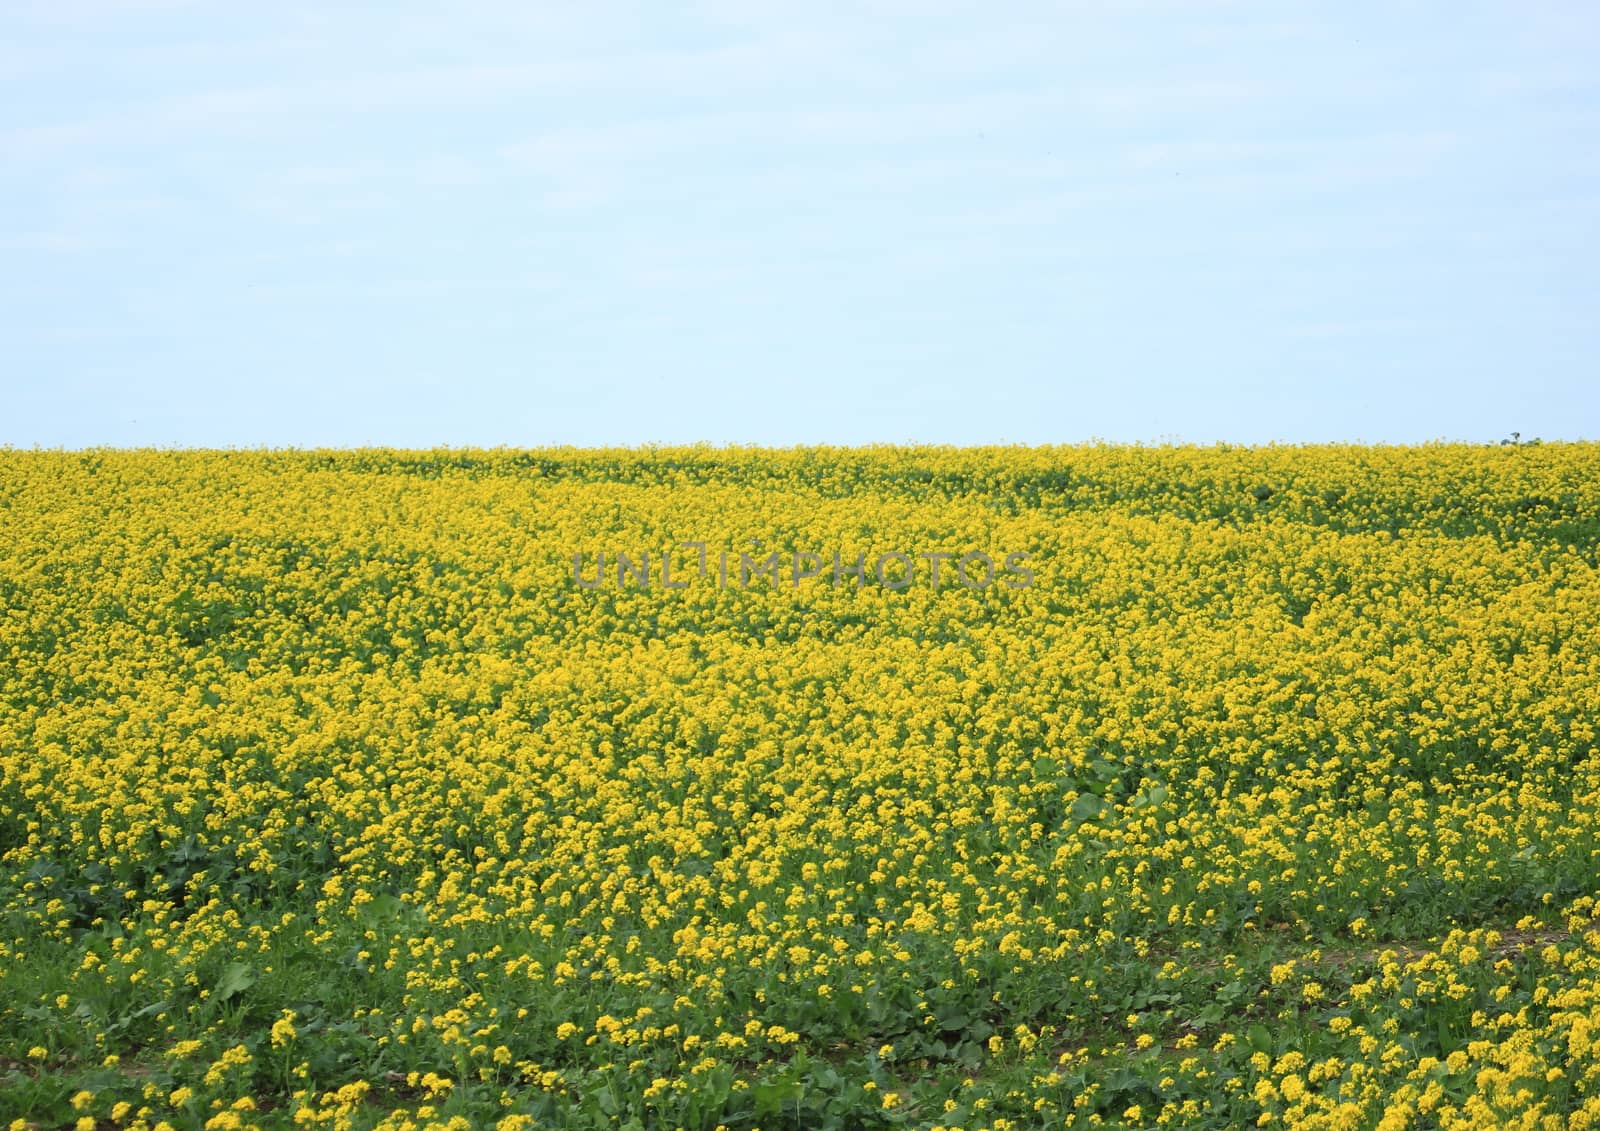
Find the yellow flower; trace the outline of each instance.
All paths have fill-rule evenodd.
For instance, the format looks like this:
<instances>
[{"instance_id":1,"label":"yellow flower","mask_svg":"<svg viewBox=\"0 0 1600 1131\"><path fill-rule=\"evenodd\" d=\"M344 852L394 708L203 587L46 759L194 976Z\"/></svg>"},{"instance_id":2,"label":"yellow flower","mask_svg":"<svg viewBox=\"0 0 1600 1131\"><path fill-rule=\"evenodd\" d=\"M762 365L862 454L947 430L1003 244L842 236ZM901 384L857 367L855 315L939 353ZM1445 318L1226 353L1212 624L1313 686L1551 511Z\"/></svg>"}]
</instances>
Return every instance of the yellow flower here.
<instances>
[{"instance_id":1,"label":"yellow flower","mask_svg":"<svg viewBox=\"0 0 1600 1131\"><path fill-rule=\"evenodd\" d=\"M273 1048L282 1048L297 1039L298 1033L293 1023L296 1017L295 1011L284 1009L280 1018L273 1023L270 1030L270 1038Z\"/></svg>"},{"instance_id":2,"label":"yellow flower","mask_svg":"<svg viewBox=\"0 0 1600 1131\"><path fill-rule=\"evenodd\" d=\"M1592 776L1600 591L1592 533L1600 512L1600 443L1575 445L720 450L197 452L0 450L0 819L7 845L0 966L11 980L10 1051L48 1077L59 1022L82 1023L74 1058L116 1080L65 1118L110 1117L147 1127L176 1094L190 1124L226 1127L256 1069L308 1128L520 1125L520 1088L564 1109L607 1080L670 1124L676 1098L727 1088L735 1108L797 1048L839 1049L886 1008L929 1036L986 1019L1015 1076L962 1087L946 1119L976 1126L1132 1123L1101 1095L1065 1082L1129 1047L1163 1055L1137 1122L1176 1129L1250 1116L1304 1127L1594 1125L1580 1071L1599 1047L1595 894L1551 895L1520 923L1471 928L1417 886L1496 899L1582 861L1561 845L1600 842L1600 798ZM362 981L361 1008L314 1027L289 1012L235 1034L238 1011L289 975L320 969ZM365 1082L325 1078L329 1056L416 1070L398 1109L363 1113ZM168 1052L158 1086L105 1054L130 1038ZM1206 1052L1182 1022L1210 1003L1237 1020ZM137 1033L112 1034L77 1003L107 999L137 1015ZM1439 1062L1421 1055L1438 1028L1463 1020L1471 1041ZM1050 1033L1032 1030L1040 983L1061 996ZM1127 962L1142 964L1158 1007L1125 992ZM906 1096L887 1084L852 1094L862 1113ZM1027 550L1031 587L1005 586L1011 548ZM1344 922L1349 945L1327 956L1309 948ZM937 1082L948 1064L905 1068Z\"/></svg>"}]
</instances>

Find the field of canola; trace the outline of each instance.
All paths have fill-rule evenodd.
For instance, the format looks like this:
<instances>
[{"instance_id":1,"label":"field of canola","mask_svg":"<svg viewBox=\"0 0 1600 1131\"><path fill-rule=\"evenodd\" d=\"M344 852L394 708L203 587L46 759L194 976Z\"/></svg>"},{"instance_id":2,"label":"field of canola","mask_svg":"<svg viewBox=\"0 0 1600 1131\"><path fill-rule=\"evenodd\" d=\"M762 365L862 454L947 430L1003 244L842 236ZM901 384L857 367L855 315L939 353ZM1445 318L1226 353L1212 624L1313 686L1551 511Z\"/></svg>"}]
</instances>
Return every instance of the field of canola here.
<instances>
[{"instance_id":1,"label":"field of canola","mask_svg":"<svg viewBox=\"0 0 1600 1131\"><path fill-rule=\"evenodd\" d=\"M1600 1127L1600 445L1419 447L686 449L0 452L0 1128L963 1128L1152 1127L1415 1128ZM746 584L577 585L572 554L661 552L689 540L723 552L868 553L866 580L757 575ZM1027 553L1031 585L878 584L869 563L881 553Z\"/></svg>"}]
</instances>

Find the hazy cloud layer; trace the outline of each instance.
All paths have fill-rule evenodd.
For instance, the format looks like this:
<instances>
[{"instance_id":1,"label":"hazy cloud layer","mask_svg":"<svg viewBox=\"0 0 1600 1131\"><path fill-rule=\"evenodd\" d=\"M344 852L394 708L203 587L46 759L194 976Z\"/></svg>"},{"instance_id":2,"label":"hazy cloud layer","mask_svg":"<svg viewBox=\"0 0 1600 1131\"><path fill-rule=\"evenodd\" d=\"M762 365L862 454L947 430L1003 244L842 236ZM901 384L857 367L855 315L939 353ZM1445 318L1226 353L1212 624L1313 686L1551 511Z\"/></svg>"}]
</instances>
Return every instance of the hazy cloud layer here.
<instances>
[{"instance_id":1,"label":"hazy cloud layer","mask_svg":"<svg viewBox=\"0 0 1600 1131\"><path fill-rule=\"evenodd\" d=\"M1183 439L1236 441L1595 435L1600 176L1599 19L1591 6L1172 3L1128 4L645 5L332 5L229 8L177 2L13 4L0 52L0 333L14 396L0 443L537 443L544 442Z\"/></svg>"}]
</instances>

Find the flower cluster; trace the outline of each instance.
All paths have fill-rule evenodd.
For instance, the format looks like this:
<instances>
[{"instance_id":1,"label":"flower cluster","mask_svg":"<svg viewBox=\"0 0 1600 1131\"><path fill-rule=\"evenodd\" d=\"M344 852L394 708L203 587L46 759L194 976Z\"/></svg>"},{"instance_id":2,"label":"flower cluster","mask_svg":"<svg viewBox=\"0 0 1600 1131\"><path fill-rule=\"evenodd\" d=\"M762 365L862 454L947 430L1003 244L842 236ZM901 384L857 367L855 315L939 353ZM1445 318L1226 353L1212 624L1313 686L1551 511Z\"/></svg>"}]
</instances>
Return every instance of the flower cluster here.
<instances>
[{"instance_id":1,"label":"flower cluster","mask_svg":"<svg viewBox=\"0 0 1600 1131\"><path fill-rule=\"evenodd\" d=\"M681 450L0 453L0 1126L315 1128L1272 1126L1600 1127L1600 721L1600 446ZM872 559L911 545L1025 550L1030 585L575 587L570 547L746 543L754 530L771 546L857 546Z\"/></svg>"}]
</instances>

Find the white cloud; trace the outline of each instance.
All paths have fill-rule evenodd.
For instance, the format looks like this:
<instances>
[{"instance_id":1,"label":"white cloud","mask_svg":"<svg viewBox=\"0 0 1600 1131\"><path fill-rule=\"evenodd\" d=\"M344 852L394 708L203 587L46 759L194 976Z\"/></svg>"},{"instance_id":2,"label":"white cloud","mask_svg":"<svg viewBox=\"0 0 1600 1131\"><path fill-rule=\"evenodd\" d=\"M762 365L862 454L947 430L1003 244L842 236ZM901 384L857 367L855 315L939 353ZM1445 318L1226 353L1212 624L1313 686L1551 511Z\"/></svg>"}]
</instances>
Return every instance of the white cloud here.
<instances>
[{"instance_id":1,"label":"white cloud","mask_svg":"<svg viewBox=\"0 0 1600 1131\"><path fill-rule=\"evenodd\" d=\"M9 234L0 233L0 250L13 251L40 252L55 254L81 254L103 250L110 246L110 241L85 232L75 231L26 231Z\"/></svg>"}]
</instances>

